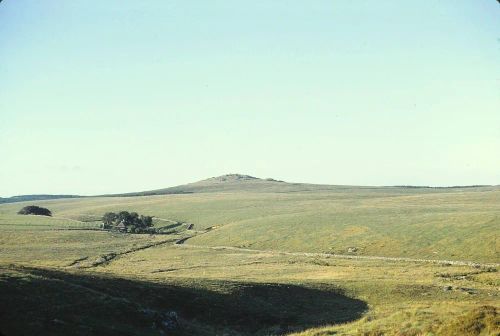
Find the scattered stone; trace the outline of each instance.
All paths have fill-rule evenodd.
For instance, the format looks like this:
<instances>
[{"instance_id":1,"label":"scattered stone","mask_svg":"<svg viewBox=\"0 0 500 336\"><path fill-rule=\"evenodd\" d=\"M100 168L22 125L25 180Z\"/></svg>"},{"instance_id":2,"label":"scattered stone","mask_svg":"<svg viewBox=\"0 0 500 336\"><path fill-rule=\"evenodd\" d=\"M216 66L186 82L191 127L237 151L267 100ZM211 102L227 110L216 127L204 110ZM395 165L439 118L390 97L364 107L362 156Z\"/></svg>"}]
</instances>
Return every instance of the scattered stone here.
<instances>
[{"instance_id":1,"label":"scattered stone","mask_svg":"<svg viewBox=\"0 0 500 336\"><path fill-rule=\"evenodd\" d=\"M156 329L160 331L160 334L165 336L170 335L174 332L180 328L177 312L173 311L163 313L156 313L154 318L154 322L153 324Z\"/></svg>"},{"instance_id":2,"label":"scattered stone","mask_svg":"<svg viewBox=\"0 0 500 336\"><path fill-rule=\"evenodd\" d=\"M79 258L74 260L74 261L67 265L69 267L73 267L71 266L78 267L80 262L87 260L89 257L87 256L86 256Z\"/></svg>"},{"instance_id":3,"label":"scattered stone","mask_svg":"<svg viewBox=\"0 0 500 336\"><path fill-rule=\"evenodd\" d=\"M104 257L100 257L96 259L94 263L95 264L101 264L107 261L106 260Z\"/></svg>"},{"instance_id":4,"label":"scattered stone","mask_svg":"<svg viewBox=\"0 0 500 336\"><path fill-rule=\"evenodd\" d=\"M92 264L92 266L98 266L107 262L115 258L118 255L115 253L110 253L106 255L102 255L95 260Z\"/></svg>"},{"instance_id":5,"label":"scattered stone","mask_svg":"<svg viewBox=\"0 0 500 336\"><path fill-rule=\"evenodd\" d=\"M452 286L444 286L443 289L444 291L448 291L452 290Z\"/></svg>"},{"instance_id":6,"label":"scattered stone","mask_svg":"<svg viewBox=\"0 0 500 336\"><path fill-rule=\"evenodd\" d=\"M51 322L58 325L64 325L65 323L65 322L56 318L51 321Z\"/></svg>"},{"instance_id":7,"label":"scattered stone","mask_svg":"<svg viewBox=\"0 0 500 336\"><path fill-rule=\"evenodd\" d=\"M456 289L461 291L465 294L473 295L476 294L475 290L471 288L468 288L460 287Z\"/></svg>"},{"instance_id":8,"label":"scattered stone","mask_svg":"<svg viewBox=\"0 0 500 336\"><path fill-rule=\"evenodd\" d=\"M349 247L347 250L348 253L354 253L358 251L358 248L356 247Z\"/></svg>"}]
</instances>

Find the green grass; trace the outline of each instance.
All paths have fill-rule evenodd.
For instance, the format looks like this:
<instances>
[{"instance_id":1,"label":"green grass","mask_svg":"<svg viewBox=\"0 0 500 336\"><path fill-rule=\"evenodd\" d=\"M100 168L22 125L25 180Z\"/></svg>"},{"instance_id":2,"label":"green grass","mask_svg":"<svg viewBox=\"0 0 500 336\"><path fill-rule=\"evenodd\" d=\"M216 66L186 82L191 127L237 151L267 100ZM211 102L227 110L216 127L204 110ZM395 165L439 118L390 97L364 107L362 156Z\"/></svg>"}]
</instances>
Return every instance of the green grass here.
<instances>
[{"instance_id":1,"label":"green grass","mask_svg":"<svg viewBox=\"0 0 500 336\"><path fill-rule=\"evenodd\" d=\"M104 197L42 201L35 204L49 208L55 217L23 216L15 214L25 203L0 205L0 331L9 335L33 334L35 330L54 335L76 334L156 335L151 318L142 309L178 312L183 328L176 335L276 335L281 333L305 336L346 335L495 335L499 333L498 315L500 278L496 268L460 266L413 262L393 262L378 260L345 260L328 256L283 254L278 251L346 253L347 247L357 247L359 255L395 256L436 259L470 260L496 264L499 260L498 232L500 213L500 189L492 187L457 189L367 188L332 187L328 190L303 191L259 190L232 191L138 197ZM105 211L127 210L155 216L155 226L173 226L171 235L131 235L97 231L98 219ZM219 245L251 248L262 251L248 251L214 248ZM184 246L173 245L170 241L193 234ZM186 224L178 225L158 218L195 224L194 230L186 231ZM112 259L92 268L96 259L113 255Z\"/></svg>"},{"instance_id":2,"label":"green grass","mask_svg":"<svg viewBox=\"0 0 500 336\"><path fill-rule=\"evenodd\" d=\"M89 257L96 257L113 252L120 252L125 251L131 248L152 243L161 240L162 237L152 237L148 235L130 235L116 234L104 232L75 230L35 230L31 231L25 228L21 230L2 231L0 237L0 259L2 263L11 263L50 266L63 266L69 264L78 258Z\"/></svg>"},{"instance_id":3,"label":"green grass","mask_svg":"<svg viewBox=\"0 0 500 336\"><path fill-rule=\"evenodd\" d=\"M500 188L445 189L371 188L340 188L331 191L280 193L214 193L136 197L90 198L46 201L37 203L52 210L56 219L40 219L38 229L50 223L61 225L72 224L58 217L78 220L99 218L106 211L128 210L173 220L194 223L197 231L216 225L216 229L192 239L192 243L215 246L220 245L291 251L345 253L349 247L356 247L360 255L394 256L437 259L466 260L482 262L499 262L500 241L496 235L500 222ZM35 223L38 218L25 221L14 214L24 203L0 205L0 227L8 225L21 226ZM97 225L96 221L78 225ZM155 220L155 226L164 225Z\"/></svg>"}]
</instances>

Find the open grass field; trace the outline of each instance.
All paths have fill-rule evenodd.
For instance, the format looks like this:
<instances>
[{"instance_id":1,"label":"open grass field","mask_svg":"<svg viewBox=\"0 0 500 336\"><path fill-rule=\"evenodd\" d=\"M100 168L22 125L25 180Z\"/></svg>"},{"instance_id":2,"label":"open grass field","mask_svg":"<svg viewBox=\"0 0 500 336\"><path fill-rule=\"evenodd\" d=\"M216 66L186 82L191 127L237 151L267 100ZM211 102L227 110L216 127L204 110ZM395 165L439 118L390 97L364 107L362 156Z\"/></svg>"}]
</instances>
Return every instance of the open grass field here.
<instances>
[{"instance_id":1,"label":"open grass field","mask_svg":"<svg viewBox=\"0 0 500 336\"><path fill-rule=\"evenodd\" d=\"M192 239L192 243L213 246L224 245L262 249L309 252L345 253L354 246L358 255L368 255L496 262L500 261L500 242L496 234L500 225L500 187L434 189L430 188L391 188L333 187L317 186L271 182L251 182L244 182L223 184L217 183L207 189L213 192L135 197L105 197L38 201L39 205L49 207L54 213L54 219L31 219L14 215L24 203L5 204L0 207L0 227L7 229L37 229L70 226L97 226L100 216L107 211L127 210L175 221L193 223L196 230L214 229ZM169 223L156 219L155 226L165 226ZM242 185L242 191L234 192L237 185ZM256 189L255 185L263 184L262 190Z\"/></svg>"},{"instance_id":2,"label":"open grass field","mask_svg":"<svg viewBox=\"0 0 500 336\"><path fill-rule=\"evenodd\" d=\"M158 335L161 329L155 322L161 312L176 312L181 327L167 334L186 335L500 335L498 314L500 287L499 264L500 187L438 189L424 188L375 188L296 185L260 180L251 182L208 183L209 189L191 189L191 193L129 197L101 197L64 199L35 202L52 210L53 218L15 214L26 203L0 204L0 332L7 336L43 334L56 335ZM111 233L99 230L99 218L105 211L133 210L154 217L155 227L168 227L169 234L156 235ZM401 260L347 259L345 255L410 258L472 262L476 265ZM237 190L235 183L245 184ZM186 238L183 244L174 243Z\"/></svg>"}]
</instances>

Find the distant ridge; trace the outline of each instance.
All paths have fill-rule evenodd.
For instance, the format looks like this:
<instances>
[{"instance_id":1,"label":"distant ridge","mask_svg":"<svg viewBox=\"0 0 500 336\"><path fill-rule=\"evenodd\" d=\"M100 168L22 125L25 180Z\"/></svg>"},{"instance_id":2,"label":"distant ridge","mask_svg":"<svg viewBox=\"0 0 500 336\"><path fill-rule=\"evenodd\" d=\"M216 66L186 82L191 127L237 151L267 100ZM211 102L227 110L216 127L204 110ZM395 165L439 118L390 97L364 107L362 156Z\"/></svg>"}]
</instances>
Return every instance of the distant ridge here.
<instances>
[{"instance_id":1,"label":"distant ridge","mask_svg":"<svg viewBox=\"0 0 500 336\"><path fill-rule=\"evenodd\" d=\"M396 185L390 187L401 188L421 188L440 189L452 189L457 188L455 189L469 188L473 188L490 187L494 187L494 185L466 185L446 186L427 186L409 185Z\"/></svg>"},{"instance_id":2,"label":"distant ridge","mask_svg":"<svg viewBox=\"0 0 500 336\"><path fill-rule=\"evenodd\" d=\"M46 194L26 195L22 195L5 198L0 198L0 204L5 203L36 201L69 198L92 197L122 197L145 196L177 194L207 193L224 192L259 192L284 193L301 192L324 191L369 190L378 190L378 191L399 189L403 193L417 189L422 191L427 190L439 191L469 189L487 190L489 188L496 188L500 187L499 185L477 185L441 187L410 185L373 186L335 185L300 183L292 183L272 178L260 178L244 174L233 173L209 178L195 182L177 186L144 191L114 194L109 194L89 196L69 195L50 195Z\"/></svg>"},{"instance_id":3,"label":"distant ridge","mask_svg":"<svg viewBox=\"0 0 500 336\"><path fill-rule=\"evenodd\" d=\"M0 197L0 204L5 203L25 202L28 201L49 200L53 199L70 198L79 198L84 196L74 195L53 195L41 194L37 194L35 195L22 195L5 198Z\"/></svg>"},{"instance_id":4,"label":"distant ridge","mask_svg":"<svg viewBox=\"0 0 500 336\"><path fill-rule=\"evenodd\" d=\"M321 191L333 191L370 189L375 190L399 189L403 192L410 189L415 189L448 190L454 188L473 188L492 187L490 186L438 187L416 186L362 186L340 185L311 184L305 183L291 183L271 178L267 178L263 179L249 175L232 173L209 178L196 182L178 186L147 191L117 194L107 195L102 196L115 197L121 196L124 197L177 194L208 193L215 192L266 192L283 193L298 192Z\"/></svg>"}]
</instances>

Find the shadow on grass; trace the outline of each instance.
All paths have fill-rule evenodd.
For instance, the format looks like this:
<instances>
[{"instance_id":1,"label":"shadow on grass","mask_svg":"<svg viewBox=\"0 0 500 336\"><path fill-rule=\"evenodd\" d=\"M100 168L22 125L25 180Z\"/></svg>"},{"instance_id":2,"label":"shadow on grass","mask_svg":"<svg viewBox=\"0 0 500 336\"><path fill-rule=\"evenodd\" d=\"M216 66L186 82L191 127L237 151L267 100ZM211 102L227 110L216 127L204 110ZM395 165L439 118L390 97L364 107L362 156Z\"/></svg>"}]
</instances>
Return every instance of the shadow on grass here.
<instances>
[{"instance_id":1,"label":"shadow on grass","mask_svg":"<svg viewBox=\"0 0 500 336\"><path fill-rule=\"evenodd\" d=\"M224 281L176 280L176 283L157 283L119 278L86 273L80 274L35 268L12 268L0 268L0 332L6 336L25 335L160 335L159 331L153 328L153 319L144 313L144 309L162 312L175 311L179 317L181 327L171 335L278 335L327 324L333 324L358 319L368 309L365 302L348 297L331 287L307 287L292 285L248 283Z\"/></svg>"}]
</instances>

